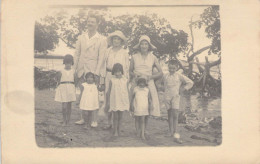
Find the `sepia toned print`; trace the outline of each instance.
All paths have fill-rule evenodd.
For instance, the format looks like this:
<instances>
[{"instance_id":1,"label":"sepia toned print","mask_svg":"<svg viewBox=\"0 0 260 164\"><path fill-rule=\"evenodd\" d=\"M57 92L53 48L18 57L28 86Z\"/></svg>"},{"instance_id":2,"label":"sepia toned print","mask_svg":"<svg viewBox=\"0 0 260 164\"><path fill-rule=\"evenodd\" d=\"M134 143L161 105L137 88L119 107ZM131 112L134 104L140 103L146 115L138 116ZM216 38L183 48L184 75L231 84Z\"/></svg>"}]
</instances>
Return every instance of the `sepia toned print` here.
<instances>
[{"instance_id":1,"label":"sepia toned print","mask_svg":"<svg viewBox=\"0 0 260 164\"><path fill-rule=\"evenodd\" d=\"M26 0L22 1L10 0L1 3L1 163L213 163L259 163L259 74L259 21L260 9L258 0L238 1L209 1L199 0L167 1L124 1L90 1L86 0L64 1L38 1ZM220 28L211 25L218 19L203 19L210 15L203 12L210 7L218 7ZM95 17L88 21L90 15L97 15L99 22ZM216 80L212 85L210 80L209 75ZM192 76L188 75L192 63ZM215 36L220 36L221 44L217 40ZM195 54L193 60L187 61ZM84 51L78 51L80 47Z\"/></svg>"},{"instance_id":2,"label":"sepia toned print","mask_svg":"<svg viewBox=\"0 0 260 164\"><path fill-rule=\"evenodd\" d=\"M132 7L103 6L95 7L88 6L72 7L62 7L56 6L48 9L49 13L45 13L35 22L34 45L35 128L36 143L40 147L144 147L151 146L155 147L162 146L216 146L222 143L221 88L221 32L219 6L176 6L162 7L156 6L144 7L140 6ZM145 88L149 91L149 104L144 115L135 115L136 105L133 105L135 97L137 87L141 88L136 83L139 78L144 78L147 83ZM122 71L113 72L112 66L117 63L122 64ZM97 100L92 96L85 96L92 93L94 88L99 91ZM74 74L74 79L65 79L68 71ZM67 98L72 91L76 96L76 100ZM73 56L70 62L65 60L67 53ZM95 75L91 79L85 75L89 73ZM136 10L135 14L128 11L132 9ZM96 101L100 104L92 108ZM57 97L59 91L59 101L55 101ZM80 107L83 102L85 107ZM120 79L126 79L125 83ZM142 101L148 101L145 97ZM124 91L125 86L129 89ZM120 87L114 91L115 87ZM60 97L64 97L63 102ZM90 84L93 89L89 88Z\"/></svg>"}]
</instances>

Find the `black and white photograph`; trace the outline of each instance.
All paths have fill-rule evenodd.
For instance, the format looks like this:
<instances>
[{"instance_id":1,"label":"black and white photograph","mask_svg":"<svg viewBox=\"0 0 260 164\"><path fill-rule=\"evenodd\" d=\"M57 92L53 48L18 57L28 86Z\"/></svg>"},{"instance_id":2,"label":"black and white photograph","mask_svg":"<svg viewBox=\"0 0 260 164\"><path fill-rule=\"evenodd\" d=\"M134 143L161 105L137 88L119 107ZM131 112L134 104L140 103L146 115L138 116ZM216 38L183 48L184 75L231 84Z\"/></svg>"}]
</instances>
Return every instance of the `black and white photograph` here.
<instances>
[{"instance_id":1,"label":"black and white photograph","mask_svg":"<svg viewBox=\"0 0 260 164\"><path fill-rule=\"evenodd\" d=\"M1 3L1 121L1 163L63 163L111 163L116 164L127 163L184 163L204 164L213 163L259 163L260 140L259 121L259 70L260 38L259 36L260 0L228 0L224 1L188 0L177 1L173 0L125 1L112 0L108 1L98 0L94 1L84 0L65 1L55 0L22 0L6 0Z\"/></svg>"},{"instance_id":2,"label":"black and white photograph","mask_svg":"<svg viewBox=\"0 0 260 164\"><path fill-rule=\"evenodd\" d=\"M38 147L51 148L86 147L90 148L99 147L169 147L192 146L219 146L222 142L222 108L221 41L221 24L220 5L204 5L136 6L107 6L103 5L89 6L64 6L50 6L39 15L34 27L34 69L35 115L35 139Z\"/></svg>"}]
</instances>

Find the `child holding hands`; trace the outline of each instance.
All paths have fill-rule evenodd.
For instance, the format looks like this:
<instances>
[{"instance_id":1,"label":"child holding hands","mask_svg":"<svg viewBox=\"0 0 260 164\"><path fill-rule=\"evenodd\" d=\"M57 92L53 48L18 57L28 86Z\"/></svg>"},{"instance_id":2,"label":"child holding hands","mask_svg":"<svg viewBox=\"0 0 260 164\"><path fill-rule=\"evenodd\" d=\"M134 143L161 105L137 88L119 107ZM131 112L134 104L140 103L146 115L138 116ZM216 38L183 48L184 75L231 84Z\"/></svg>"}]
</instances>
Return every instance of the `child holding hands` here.
<instances>
[{"instance_id":1,"label":"child holding hands","mask_svg":"<svg viewBox=\"0 0 260 164\"><path fill-rule=\"evenodd\" d=\"M99 109L99 105L98 90L97 86L95 85L94 74L90 72L87 72L84 77L85 81L80 86L80 87L82 91L80 97L81 97L80 102L80 108L83 112L83 116L84 120L87 124L86 123L85 129L88 129L91 125L91 127L95 127L97 126L96 117L95 111L96 111Z\"/></svg>"},{"instance_id":2,"label":"child holding hands","mask_svg":"<svg viewBox=\"0 0 260 164\"><path fill-rule=\"evenodd\" d=\"M181 140L177 130L178 122L178 116L180 112L179 103L180 105L180 85L185 84L184 88L184 92L187 91L192 88L193 84L192 80L191 80L187 77L181 74L178 70L179 63L173 60L168 63L168 69L169 73L164 76L164 80L165 98L165 105L167 110L168 108L168 119L170 134L174 139L174 141L180 144L182 143L182 140Z\"/></svg>"},{"instance_id":3,"label":"child holding hands","mask_svg":"<svg viewBox=\"0 0 260 164\"><path fill-rule=\"evenodd\" d=\"M75 83L75 72L72 68L73 63L74 65L73 56L68 54L64 56L63 63L65 65L64 69L61 70L60 76L61 76L59 85L56 90L55 99L55 101L62 102L62 106L63 122L63 126L65 126L69 124L71 113L71 105L73 101L76 101L76 91L74 81Z\"/></svg>"}]
</instances>

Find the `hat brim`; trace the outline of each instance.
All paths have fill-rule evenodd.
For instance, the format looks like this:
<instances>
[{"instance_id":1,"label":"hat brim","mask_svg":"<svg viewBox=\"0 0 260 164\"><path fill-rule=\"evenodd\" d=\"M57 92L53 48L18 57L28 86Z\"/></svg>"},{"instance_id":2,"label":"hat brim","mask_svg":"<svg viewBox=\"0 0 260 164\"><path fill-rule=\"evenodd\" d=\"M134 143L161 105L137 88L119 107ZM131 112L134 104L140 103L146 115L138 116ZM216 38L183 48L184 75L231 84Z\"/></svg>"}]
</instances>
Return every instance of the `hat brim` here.
<instances>
[{"instance_id":1,"label":"hat brim","mask_svg":"<svg viewBox=\"0 0 260 164\"><path fill-rule=\"evenodd\" d=\"M152 43L147 40L146 40L149 44L152 50L156 50L157 49ZM141 41L143 41L142 39L140 42L133 47L133 49L139 49Z\"/></svg>"},{"instance_id":2,"label":"hat brim","mask_svg":"<svg viewBox=\"0 0 260 164\"><path fill-rule=\"evenodd\" d=\"M126 45L127 43L127 39L123 34L117 33L113 33L109 35L107 39L108 40L108 44L112 46L112 38L115 36L117 36L123 40L123 44L121 45Z\"/></svg>"}]
</instances>

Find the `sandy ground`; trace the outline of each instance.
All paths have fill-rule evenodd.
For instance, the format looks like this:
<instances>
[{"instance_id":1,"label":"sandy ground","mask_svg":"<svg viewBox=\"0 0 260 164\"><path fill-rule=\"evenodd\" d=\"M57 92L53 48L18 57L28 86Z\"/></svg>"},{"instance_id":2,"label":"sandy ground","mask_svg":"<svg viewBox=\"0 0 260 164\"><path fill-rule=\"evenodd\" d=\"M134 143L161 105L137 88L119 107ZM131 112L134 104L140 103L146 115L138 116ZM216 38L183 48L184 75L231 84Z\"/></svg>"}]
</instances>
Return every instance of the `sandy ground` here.
<instances>
[{"instance_id":1,"label":"sandy ground","mask_svg":"<svg viewBox=\"0 0 260 164\"><path fill-rule=\"evenodd\" d=\"M54 101L54 96L55 92L50 90L39 90L35 89L35 122L36 142L39 147L137 147L160 146L164 147L173 146L216 146L221 144L222 137L221 136L221 129L214 129L208 126L202 130L196 131L187 128L185 124L180 124L179 131L184 143L182 144L175 143L171 137L168 137L168 126L167 121L164 117L158 118L150 118L148 125L149 140L143 141L135 136L134 119L130 116L128 112L124 113L122 126L121 127L121 136L112 141L106 141L110 136L110 131L101 129L105 126L107 120L105 116L99 116L99 126L94 129L85 130L82 125L75 125L74 122L79 120L79 111L75 102L73 103L71 121L68 127L62 127L61 125L62 121L61 104ZM221 112L210 112L209 116L219 116ZM205 112L199 115L205 116Z\"/></svg>"}]
</instances>

